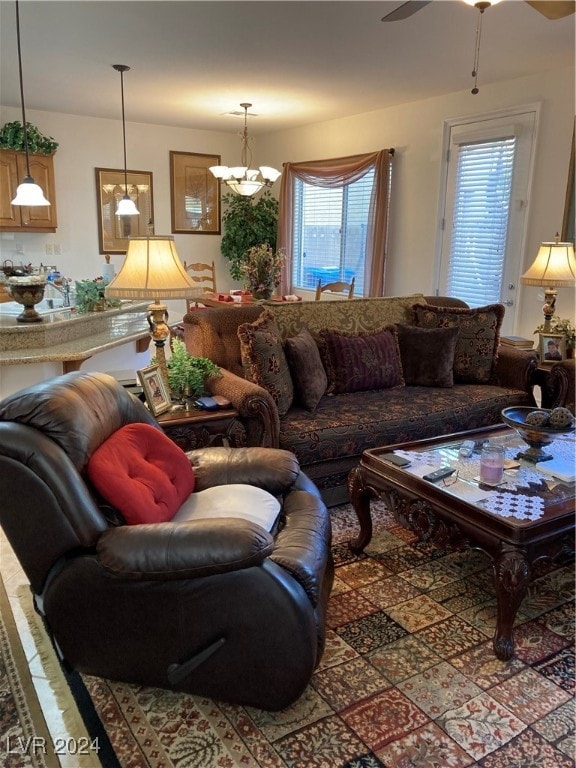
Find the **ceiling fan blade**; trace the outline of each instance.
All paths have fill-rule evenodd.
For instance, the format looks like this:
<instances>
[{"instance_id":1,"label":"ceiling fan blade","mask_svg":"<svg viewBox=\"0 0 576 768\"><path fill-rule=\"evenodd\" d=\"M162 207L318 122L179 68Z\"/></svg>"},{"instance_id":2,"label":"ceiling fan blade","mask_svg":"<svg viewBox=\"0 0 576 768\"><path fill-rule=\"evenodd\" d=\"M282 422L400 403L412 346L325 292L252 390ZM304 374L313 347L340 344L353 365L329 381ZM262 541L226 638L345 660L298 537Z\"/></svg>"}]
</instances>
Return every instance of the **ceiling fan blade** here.
<instances>
[{"instance_id":1,"label":"ceiling fan blade","mask_svg":"<svg viewBox=\"0 0 576 768\"><path fill-rule=\"evenodd\" d=\"M566 17L576 12L576 3L569 0L526 0L527 3L537 11L544 15L548 20L554 20Z\"/></svg>"},{"instance_id":2,"label":"ceiling fan blade","mask_svg":"<svg viewBox=\"0 0 576 768\"><path fill-rule=\"evenodd\" d=\"M389 22L403 20L408 18L431 2L431 0L409 0L398 7L393 11L382 17L381 21Z\"/></svg>"}]
</instances>

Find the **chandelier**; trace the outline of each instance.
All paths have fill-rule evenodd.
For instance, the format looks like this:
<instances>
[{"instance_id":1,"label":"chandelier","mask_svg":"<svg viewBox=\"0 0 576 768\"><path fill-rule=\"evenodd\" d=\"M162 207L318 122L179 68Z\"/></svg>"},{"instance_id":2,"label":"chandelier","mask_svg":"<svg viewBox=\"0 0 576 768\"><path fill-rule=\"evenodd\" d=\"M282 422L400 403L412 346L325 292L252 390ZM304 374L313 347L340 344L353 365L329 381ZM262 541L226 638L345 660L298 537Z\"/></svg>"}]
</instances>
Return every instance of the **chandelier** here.
<instances>
[{"instance_id":1,"label":"chandelier","mask_svg":"<svg viewBox=\"0 0 576 768\"><path fill-rule=\"evenodd\" d=\"M240 105L244 110L244 130L240 135L242 142L241 161L242 165L234 167L222 166L213 166L208 168L216 178L224 181L233 191L242 196L252 196L264 186L270 187L280 177L281 172L271 167L261 165L257 171L249 167L251 160L251 152L249 145L247 122L248 109L253 105L249 103L241 103Z\"/></svg>"}]
</instances>

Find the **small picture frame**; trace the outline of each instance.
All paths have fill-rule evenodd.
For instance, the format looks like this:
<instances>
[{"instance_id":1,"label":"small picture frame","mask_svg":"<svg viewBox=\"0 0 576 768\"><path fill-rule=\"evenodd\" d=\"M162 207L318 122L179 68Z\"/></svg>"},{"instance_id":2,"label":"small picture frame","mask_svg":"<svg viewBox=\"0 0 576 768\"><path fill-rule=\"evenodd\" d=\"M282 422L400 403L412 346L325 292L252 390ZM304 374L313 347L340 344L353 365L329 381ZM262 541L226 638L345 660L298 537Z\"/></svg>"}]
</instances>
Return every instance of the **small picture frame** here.
<instances>
[{"instance_id":1,"label":"small picture frame","mask_svg":"<svg viewBox=\"0 0 576 768\"><path fill-rule=\"evenodd\" d=\"M143 369L137 371L138 376L149 408L153 415L158 416L171 408L171 398L166 384L163 378L158 365L151 365Z\"/></svg>"},{"instance_id":2,"label":"small picture frame","mask_svg":"<svg viewBox=\"0 0 576 768\"><path fill-rule=\"evenodd\" d=\"M547 334L539 333L540 345L540 362L546 364L552 364L566 359L566 340L564 335L560 334L546 333Z\"/></svg>"}]
</instances>

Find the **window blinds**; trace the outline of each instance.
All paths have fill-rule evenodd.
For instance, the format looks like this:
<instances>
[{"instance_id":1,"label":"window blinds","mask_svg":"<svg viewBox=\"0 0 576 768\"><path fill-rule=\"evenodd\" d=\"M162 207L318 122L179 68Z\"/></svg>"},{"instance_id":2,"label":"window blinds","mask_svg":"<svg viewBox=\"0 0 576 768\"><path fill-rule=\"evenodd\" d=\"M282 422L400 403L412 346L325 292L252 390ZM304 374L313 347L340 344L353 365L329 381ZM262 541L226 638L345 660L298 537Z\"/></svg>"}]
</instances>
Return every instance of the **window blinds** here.
<instances>
[{"instance_id":1,"label":"window blinds","mask_svg":"<svg viewBox=\"0 0 576 768\"><path fill-rule=\"evenodd\" d=\"M294 246L293 273L293 284L300 288L315 289L319 279L324 283L336 281L348 282L355 276L356 295L362 295L363 289L368 215L374 180L374 167L360 179L348 185L336 188L323 187L309 184L296 178L294 186L293 242Z\"/></svg>"},{"instance_id":2,"label":"window blinds","mask_svg":"<svg viewBox=\"0 0 576 768\"><path fill-rule=\"evenodd\" d=\"M500 301L503 266L508 228L516 138L512 136L489 141L462 143L457 148L458 156L455 189L453 224L447 282L448 295L457 295L473 307Z\"/></svg>"}]
</instances>

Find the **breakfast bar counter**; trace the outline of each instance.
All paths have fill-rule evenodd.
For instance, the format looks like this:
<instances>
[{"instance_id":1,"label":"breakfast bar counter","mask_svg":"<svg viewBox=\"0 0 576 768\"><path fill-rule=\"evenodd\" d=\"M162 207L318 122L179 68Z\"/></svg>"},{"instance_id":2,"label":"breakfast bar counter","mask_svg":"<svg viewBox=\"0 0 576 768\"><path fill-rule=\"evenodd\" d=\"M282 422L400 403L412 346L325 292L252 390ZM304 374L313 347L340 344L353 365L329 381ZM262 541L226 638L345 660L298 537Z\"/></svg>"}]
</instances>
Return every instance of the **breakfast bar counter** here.
<instances>
[{"instance_id":1,"label":"breakfast bar counter","mask_svg":"<svg viewBox=\"0 0 576 768\"><path fill-rule=\"evenodd\" d=\"M83 361L100 352L134 341L138 352L146 351L150 342L150 337L146 314L147 303L123 302L122 306L98 312L78 313L72 308L60 308L44 313L42 322L26 324L18 322L10 302L0 305L0 366L56 362L61 363L63 373L79 369Z\"/></svg>"}]
</instances>

